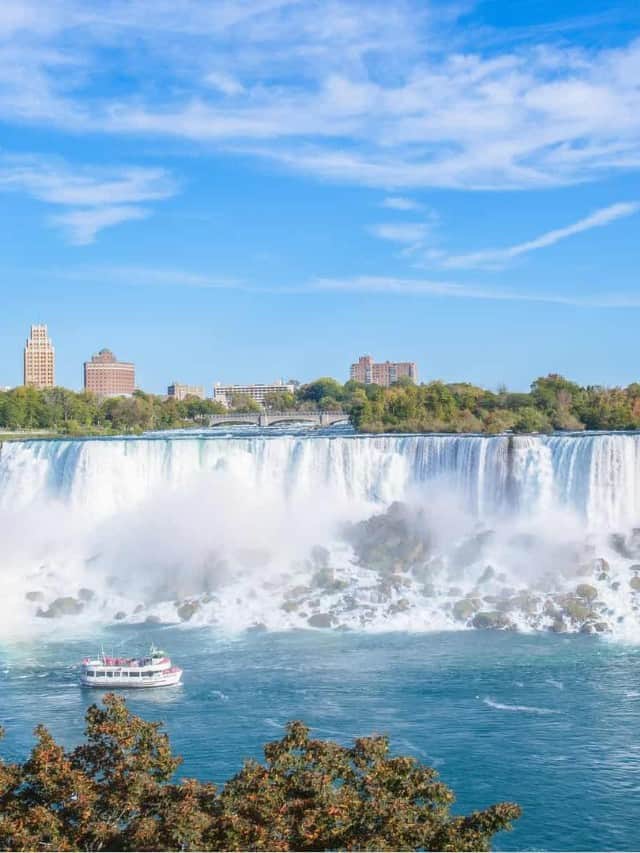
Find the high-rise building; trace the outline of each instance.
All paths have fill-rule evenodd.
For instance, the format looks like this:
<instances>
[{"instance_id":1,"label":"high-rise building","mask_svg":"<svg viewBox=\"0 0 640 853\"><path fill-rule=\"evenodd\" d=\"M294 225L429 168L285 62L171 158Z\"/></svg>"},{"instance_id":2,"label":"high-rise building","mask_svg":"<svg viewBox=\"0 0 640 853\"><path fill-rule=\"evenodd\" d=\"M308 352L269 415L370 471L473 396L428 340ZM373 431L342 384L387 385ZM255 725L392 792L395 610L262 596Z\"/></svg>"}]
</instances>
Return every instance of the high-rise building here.
<instances>
[{"instance_id":1,"label":"high-rise building","mask_svg":"<svg viewBox=\"0 0 640 853\"><path fill-rule=\"evenodd\" d=\"M109 349L102 349L88 362L84 362L84 388L100 397L123 396L130 396L135 391L135 367L133 363L119 362Z\"/></svg>"},{"instance_id":2,"label":"high-rise building","mask_svg":"<svg viewBox=\"0 0 640 853\"><path fill-rule=\"evenodd\" d=\"M168 397L180 401L184 400L188 397L196 397L201 399L205 399L205 392L203 386L197 386L174 382L168 386L167 393Z\"/></svg>"},{"instance_id":3,"label":"high-rise building","mask_svg":"<svg viewBox=\"0 0 640 853\"><path fill-rule=\"evenodd\" d=\"M271 384L224 385L220 383L215 383L213 390L213 400L227 407L231 406L234 397L244 396L250 398L263 407L267 394L284 392L295 393L296 386L291 383L286 383L280 380Z\"/></svg>"},{"instance_id":4,"label":"high-rise building","mask_svg":"<svg viewBox=\"0 0 640 853\"><path fill-rule=\"evenodd\" d=\"M374 362L370 355L360 356L357 363L352 364L350 368L350 379L367 384L375 384L388 387L402 377L407 377L417 384L417 367L415 362L392 362L388 361L379 363Z\"/></svg>"},{"instance_id":5,"label":"high-rise building","mask_svg":"<svg viewBox=\"0 0 640 853\"><path fill-rule=\"evenodd\" d=\"M55 351L48 334L46 325L31 325L30 334L24 350L24 385L42 389L53 387L55 383Z\"/></svg>"}]
</instances>

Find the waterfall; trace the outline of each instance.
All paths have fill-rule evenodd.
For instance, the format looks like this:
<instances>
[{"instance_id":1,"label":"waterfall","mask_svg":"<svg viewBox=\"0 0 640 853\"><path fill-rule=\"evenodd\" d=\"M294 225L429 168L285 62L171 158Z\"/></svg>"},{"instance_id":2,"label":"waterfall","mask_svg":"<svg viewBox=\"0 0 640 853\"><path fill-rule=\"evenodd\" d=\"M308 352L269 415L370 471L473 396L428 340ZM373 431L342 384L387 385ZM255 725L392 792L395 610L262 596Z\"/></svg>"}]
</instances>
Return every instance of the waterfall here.
<instances>
[{"instance_id":1,"label":"waterfall","mask_svg":"<svg viewBox=\"0 0 640 853\"><path fill-rule=\"evenodd\" d=\"M4 592L20 602L29 591L33 600L82 585L118 600L160 601L162 595L178 597L206 590L254 588L268 577L273 587L303 563L313 545L334 546L340 526L378 513L396 501L422 508L428 516L433 538L443 548L482 528L498 531L492 562L503 560L506 572L532 573L514 549L514 530L544 540L535 561L551 573L561 544L565 554L578 535L586 542L607 542L613 533L624 537L640 524L640 435L619 433L540 436L368 435L261 434L223 436L182 434L136 438L9 442L0 448L0 579ZM337 545L334 559L350 566L344 543Z\"/></svg>"},{"instance_id":2,"label":"waterfall","mask_svg":"<svg viewBox=\"0 0 640 853\"><path fill-rule=\"evenodd\" d=\"M157 491L183 487L194 475L212 475L224 468L248 490L275 489L291 500L327 487L340 499L387 502L404 499L408 489L418 489L428 495L430 483L446 481L464 502L466 509L479 518L506 512L530 513L559 506L575 510L592 529L625 527L640 521L640 435L631 434L591 434L558 436L456 436L452 435L316 437L312 436L182 437L101 440L35 441L6 443L0 453L0 507L27 507L40 500L62 501L77 510L101 518L121 510L131 509Z\"/></svg>"}]
</instances>

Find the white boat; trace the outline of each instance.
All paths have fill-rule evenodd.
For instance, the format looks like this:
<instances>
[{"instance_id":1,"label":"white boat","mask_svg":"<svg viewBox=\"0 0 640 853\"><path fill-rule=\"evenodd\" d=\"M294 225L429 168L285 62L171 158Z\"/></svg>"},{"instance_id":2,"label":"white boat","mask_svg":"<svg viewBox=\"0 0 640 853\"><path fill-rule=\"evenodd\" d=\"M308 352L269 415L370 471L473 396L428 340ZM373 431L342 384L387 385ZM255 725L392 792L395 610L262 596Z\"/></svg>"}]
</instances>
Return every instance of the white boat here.
<instances>
[{"instance_id":1,"label":"white boat","mask_svg":"<svg viewBox=\"0 0 640 853\"><path fill-rule=\"evenodd\" d=\"M162 651L152 646L148 655L141 658L119 658L106 656L103 651L96 659L86 658L82 661L80 681L82 686L106 689L121 688L148 688L178 685L182 676L182 669L173 665L169 657Z\"/></svg>"}]
</instances>

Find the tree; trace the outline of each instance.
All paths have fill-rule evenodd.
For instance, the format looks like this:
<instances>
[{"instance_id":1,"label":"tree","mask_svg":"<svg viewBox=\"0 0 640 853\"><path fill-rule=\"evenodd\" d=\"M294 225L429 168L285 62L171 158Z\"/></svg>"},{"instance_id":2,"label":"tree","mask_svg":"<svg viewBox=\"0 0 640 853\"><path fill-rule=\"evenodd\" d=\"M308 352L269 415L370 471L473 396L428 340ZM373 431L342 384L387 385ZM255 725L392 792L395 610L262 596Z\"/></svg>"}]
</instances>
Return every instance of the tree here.
<instances>
[{"instance_id":1,"label":"tree","mask_svg":"<svg viewBox=\"0 0 640 853\"><path fill-rule=\"evenodd\" d=\"M265 394L264 405L267 410L274 411L286 411L295 409L296 405L296 397L289 391L284 390Z\"/></svg>"},{"instance_id":2,"label":"tree","mask_svg":"<svg viewBox=\"0 0 640 853\"><path fill-rule=\"evenodd\" d=\"M317 403L324 398L330 398L338 401L342 400L344 393L344 387L336 380L329 377L323 377L313 382L302 386L298 390L297 394L299 399L303 401L312 401Z\"/></svg>"},{"instance_id":3,"label":"tree","mask_svg":"<svg viewBox=\"0 0 640 853\"><path fill-rule=\"evenodd\" d=\"M43 726L36 730L37 742L25 764L0 764L0 848L7 850L42 849L71 850L327 850L487 850L494 834L508 828L521 813L517 804L501 803L465 816L451 816L454 795L431 768L410 757L391 756L386 737L359 738L350 746L310 738L308 728L300 722L289 723L282 738L264 746L265 764L250 760L219 792L214 785L193 780L171 781L180 763L160 725L132 715L121 697L106 695L103 709L93 704L86 713L86 742L67 752Z\"/></svg>"},{"instance_id":4,"label":"tree","mask_svg":"<svg viewBox=\"0 0 640 853\"><path fill-rule=\"evenodd\" d=\"M261 408L257 401L247 394L234 394L232 397L231 406L232 410L237 413L250 413L259 412Z\"/></svg>"},{"instance_id":5,"label":"tree","mask_svg":"<svg viewBox=\"0 0 640 853\"><path fill-rule=\"evenodd\" d=\"M551 422L544 412L542 412L532 406L524 407L518 411L513 427L516 432L526 433L535 432L550 432L552 428Z\"/></svg>"}]
</instances>

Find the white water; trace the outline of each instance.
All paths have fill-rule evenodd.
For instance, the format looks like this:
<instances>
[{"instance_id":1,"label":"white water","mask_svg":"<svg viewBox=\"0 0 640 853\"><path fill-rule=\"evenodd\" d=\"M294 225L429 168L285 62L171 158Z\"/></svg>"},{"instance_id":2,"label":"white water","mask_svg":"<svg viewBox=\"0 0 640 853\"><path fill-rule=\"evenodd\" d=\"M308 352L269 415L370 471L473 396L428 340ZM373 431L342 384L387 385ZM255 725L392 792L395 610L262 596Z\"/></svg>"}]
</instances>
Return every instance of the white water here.
<instances>
[{"instance_id":1,"label":"white water","mask_svg":"<svg viewBox=\"0 0 640 853\"><path fill-rule=\"evenodd\" d=\"M368 606L367 626L424 629L451 626L449 585L468 592L488 563L501 571L500 585L517 589L557 583L558 589L571 588L574 568L589 555L609 558L621 588L597 588L610 611L624 619L614 630L635 636L638 618L628 586L630 562L608 550L608 534L640 528L640 436L633 433L542 437L418 436L369 437L294 435L234 437L181 437L110 440L7 442L0 451L0 612L7 630L33 621L35 610L61 595L75 595L80 586L96 591L96 598L84 608L83 617L111 619L118 609L129 619L177 619L174 601L206 592L210 597L193 618L239 629L259 622L270 627L305 625L307 613L283 612L281 606L293 587L310 582L309 553L314 543L332 548L331 563L363 607ZM437 596L423 596L415 584L402 593L410 608L392 615L374 593L374 574L365 566L354 567L350 551L338 534L341 525L382 511L394 500L421 508L435 551L444 559L445 571ZM489 527L496 532L490 544L461 566L448 556L470 533ZM336 597L321 592L311 609L319 613L336 604ZM343 614L341 624L361 627L363 619ZM24 602L27 591L42 591L43 602Z\"/></svg>"}]
</instances>

